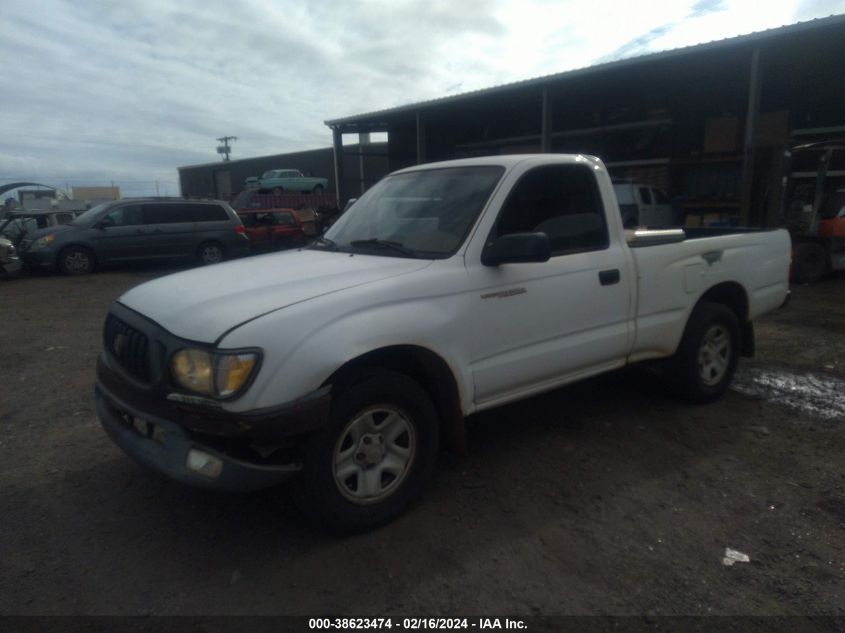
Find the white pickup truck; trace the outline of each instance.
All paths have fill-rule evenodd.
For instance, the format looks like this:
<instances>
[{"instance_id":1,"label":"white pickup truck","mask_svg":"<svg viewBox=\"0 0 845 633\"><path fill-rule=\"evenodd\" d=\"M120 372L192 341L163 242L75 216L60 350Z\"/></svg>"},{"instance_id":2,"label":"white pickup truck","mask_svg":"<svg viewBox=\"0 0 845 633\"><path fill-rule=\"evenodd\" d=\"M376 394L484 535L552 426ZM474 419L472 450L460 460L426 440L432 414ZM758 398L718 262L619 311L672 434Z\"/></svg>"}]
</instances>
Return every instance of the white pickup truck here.
<instances>
[{"instance_id":1,"label":"white pickup truck","mask_svg":"<svg viewBox=\"0 0 845 633\"><path fill-rule=\"evenodd\" d=\"M116 443L137 460L177 480L210 488L243 490L269 486L291 476L294 494L306 511L328 527L350 531L367 529L396 517L421 491L443 443L460 443L465 416L639 361L666 359L668 381L680 394L696 402L718 398L729 385L739 356L754 353L752 320L786 302L791 241L785 231L691 229L624 231L608 173L599 158L548 154L478 158L423 165L395 172L375 185L309 248L240 260L167 276L135 287L117 300L106 318L95 397L102 425Z\"/></svg>"}]
</instances>

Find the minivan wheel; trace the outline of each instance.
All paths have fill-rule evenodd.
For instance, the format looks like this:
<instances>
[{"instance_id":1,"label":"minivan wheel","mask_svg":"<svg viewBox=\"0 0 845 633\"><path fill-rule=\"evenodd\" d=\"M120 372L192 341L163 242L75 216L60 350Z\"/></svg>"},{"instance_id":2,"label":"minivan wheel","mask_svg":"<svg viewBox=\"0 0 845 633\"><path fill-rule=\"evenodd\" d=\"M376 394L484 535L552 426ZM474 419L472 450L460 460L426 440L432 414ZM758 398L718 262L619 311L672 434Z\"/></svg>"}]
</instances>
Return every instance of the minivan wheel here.
<instances>
[{"instance_id":1,"label":"minivan wheel","mask_svg":"<svg viewBox=\"0 0 845 633\"><path fill-rule=\"evenodd\" d=\"M292 482L292 495L301 509L316 525L337 532L358 532L371 529L397 518L420 494L433 469L438 453L439 431L435 409L426 392L415 382L405 375L385 370L374 370L334 394L329 423L310 439L305 448L303 472Z\"/></svg>"},{"instance_id":2,"label":"minivan wheel","mask_svg":"<svg viewBox=\"0 0 845 633\"><path fill-rule=\"evenodd\" d=\"M72 275L80 275L92 273L96 265L93 253L88 249L81 247L69 247L60 253L58 259L58 267L63 274Z\"/></svg>"},{"instance_id":3,"label":"minivan wheel","mask_svg":"<svg viewBox=\"0 0 845 633\"><path fill-rule=\"evenodd\" d=\"M224 258L224 249L218 242L206 242L201 245L198 250L198 260L203 265L209 265L221 262Z\"/></svg>"},{"instance_id":4,"label":"minivan wheel","mask_svg":"<svg viewBox=\"0 0 845 633\"><path fill-rule=\"evenodd\" d=\"M272 191L273 194L276 195L280 195L284 193L284 189L281 187L275 187Z\"/></svg>"},{"instance_id":5,"label":"minivan wheel","mask_svg":"<svg viewBox=\"0 0 845 633\"><path fill-rule=\"evenodd\" d=\"M315 194L319 194L323 193L324 189L325 188L321 185L316 185L313 190L314 195Z\"/></svg>"}]
</instances>

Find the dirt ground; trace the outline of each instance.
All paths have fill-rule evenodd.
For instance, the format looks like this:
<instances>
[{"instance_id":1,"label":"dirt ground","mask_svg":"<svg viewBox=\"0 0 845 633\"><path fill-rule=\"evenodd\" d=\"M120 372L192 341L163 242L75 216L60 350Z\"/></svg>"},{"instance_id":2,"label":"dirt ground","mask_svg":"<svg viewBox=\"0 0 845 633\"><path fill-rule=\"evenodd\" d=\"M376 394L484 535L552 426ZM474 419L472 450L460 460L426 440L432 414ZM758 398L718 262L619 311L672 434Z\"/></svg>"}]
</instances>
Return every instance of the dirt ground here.
<instances>
[{"instance_id":1,"label":"dirt ground","mask_svg":"<svg viewBox=\"0 0 845 633\"><path fill-rule=\"evenodd\" d=\"M111 302L130 287L168 271L139 268L80 277L36 276L0 283L0 320L3 340L0 383L0 614L339 614L343 615L560 614L845 614L845 276L794 289L791 305L758 322L758 358L742 362L736 389L716 404L695 407L671 399L650 372L619 372L468 419L468 456L460 461L444 457L423 499L398 521L373 533L340 539L318 533L300 517L283 488L247 495L219 495L183 487L143 470L112 444L98 425L93 402L94 370L104 316ZM751 562L723 565L726 547L748 554Z\"/></svg>"}]
</instances>

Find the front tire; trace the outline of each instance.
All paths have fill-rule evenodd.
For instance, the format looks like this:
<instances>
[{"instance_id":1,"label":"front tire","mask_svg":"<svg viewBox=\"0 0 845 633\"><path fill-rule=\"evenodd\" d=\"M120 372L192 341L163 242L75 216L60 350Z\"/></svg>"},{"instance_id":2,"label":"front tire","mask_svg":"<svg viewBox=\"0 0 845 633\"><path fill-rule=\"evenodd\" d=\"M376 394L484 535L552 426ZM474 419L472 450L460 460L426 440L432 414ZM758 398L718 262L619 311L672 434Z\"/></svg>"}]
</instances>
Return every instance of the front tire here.
<instances>
[{"instance_id":1,"label":"front tire","mask_svg":"<svg viewBox=\"0 0 845 633\"><path fill-rule=\"evenodd\" d=\"M60 253L58 259L58 265L59 269L63 274L70 275L82 275L92 273L95 267L95 258L93 252L86 248L80 247L69 247Z\"/></svg>"},{"instance_id":2,"label":"front tire","mask_svg":"<svg viewBox=\"0 0 845 633\"><path fill-rule=\"evenodd\" d=\"M701 403L715 401L727 390L737 367L741 342L738 319L733 311L723 304L703 302L693 310L676 353L667 364L667 378L674 391L686 400Z\"/></svg>"},{"instance_id":3,"label":"front tire","mask_svg":"<svg viewBox=\"0 0 845 633\"><path fill-rule=\"evenodd\" d=\"M378 370L367 374L359 381L343 387L335 394L329 421L326 427L312 437L306 446L303 471L292 484L293 496L300 508L315 524L333 531L348 533L366 531L397 518L420 494L433 469L438 454L439 434L437 414L429 397L419 385L405 375L390 371Z\"/></svg>"}]
</instances>

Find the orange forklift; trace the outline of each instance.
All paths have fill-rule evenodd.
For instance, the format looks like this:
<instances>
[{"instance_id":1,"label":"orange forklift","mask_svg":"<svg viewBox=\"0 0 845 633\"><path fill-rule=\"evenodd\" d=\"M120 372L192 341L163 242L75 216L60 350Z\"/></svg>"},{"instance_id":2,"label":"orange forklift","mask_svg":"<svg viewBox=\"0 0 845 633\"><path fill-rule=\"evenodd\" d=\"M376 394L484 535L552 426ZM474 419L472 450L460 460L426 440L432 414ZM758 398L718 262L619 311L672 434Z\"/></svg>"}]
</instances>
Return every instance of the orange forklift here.
<instances>
[{"instance_id":1,"label":"orange forklift","mask_svg":"<svg viewBox=\"0 0 845 633\"><path fill-rule=\"evenodd\" d=\"M792 281L798 283L812 283L830 271L845 270L845 140L819 142L796 146L786 153L785 189L782 201L782 218L792 237L793 249Z\"/></svg>"}]
</instances>

